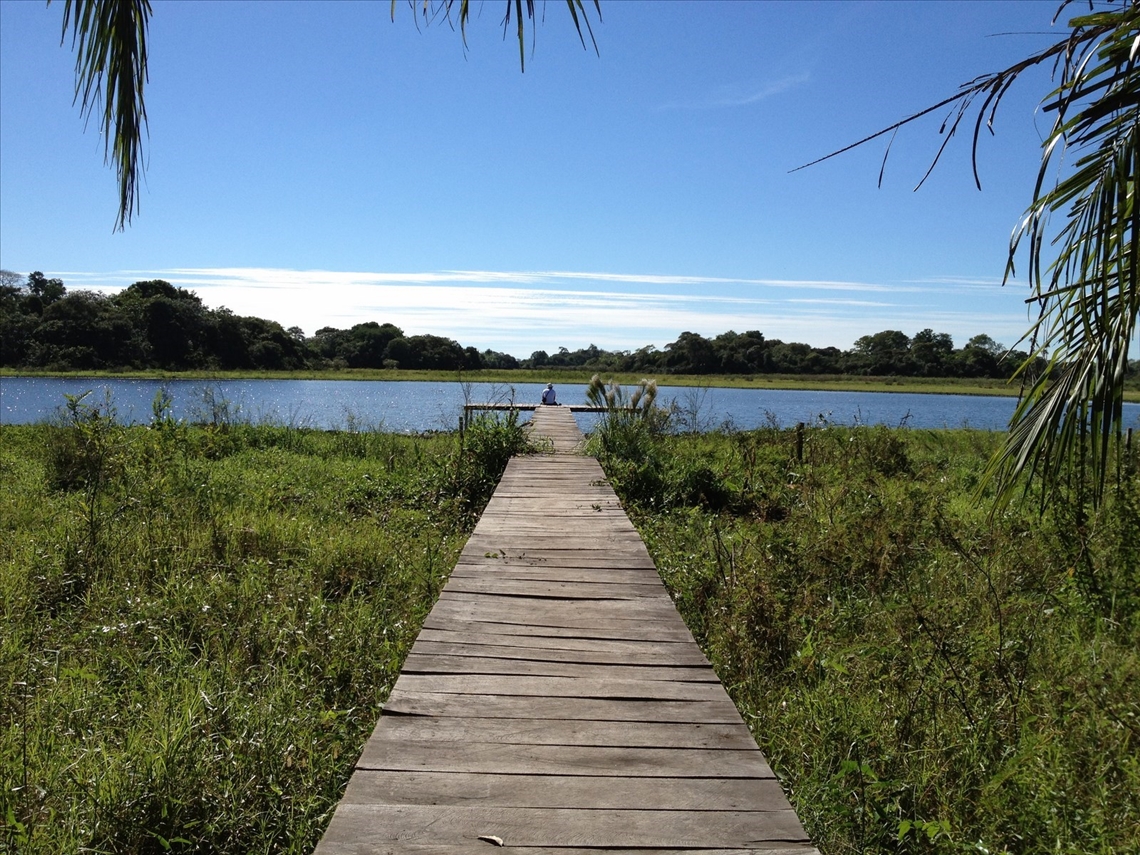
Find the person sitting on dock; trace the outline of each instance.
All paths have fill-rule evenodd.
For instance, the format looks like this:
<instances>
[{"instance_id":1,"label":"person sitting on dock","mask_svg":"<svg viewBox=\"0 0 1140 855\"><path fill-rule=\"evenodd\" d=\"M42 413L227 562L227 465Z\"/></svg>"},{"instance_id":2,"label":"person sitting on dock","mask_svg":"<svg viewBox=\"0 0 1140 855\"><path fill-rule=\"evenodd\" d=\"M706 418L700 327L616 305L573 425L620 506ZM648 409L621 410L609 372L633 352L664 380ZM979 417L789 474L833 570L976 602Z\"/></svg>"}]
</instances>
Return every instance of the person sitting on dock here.
<instances>
[{"instance_id":1,"label":"person sitting on dock","mask_svg":"<svg viewBox=\"0 0 1140 855\"><path fill-rule=\"evenodd\" d=\"M556 405L556 395L553 384L548 384L546 388L542 391L541 400L542 404L547 405Z\"/></svg>"}]
</instances>

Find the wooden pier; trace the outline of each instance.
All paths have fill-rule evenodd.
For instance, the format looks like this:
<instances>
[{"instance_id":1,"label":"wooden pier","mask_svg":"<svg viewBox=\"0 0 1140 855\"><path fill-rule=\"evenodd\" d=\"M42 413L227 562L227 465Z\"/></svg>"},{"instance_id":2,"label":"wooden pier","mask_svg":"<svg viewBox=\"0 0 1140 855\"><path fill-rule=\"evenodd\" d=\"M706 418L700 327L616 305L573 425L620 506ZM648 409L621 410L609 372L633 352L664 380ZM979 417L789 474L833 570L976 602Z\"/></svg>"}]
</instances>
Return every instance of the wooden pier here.
<instances>
[{"instance_id":1,"label":"wooden pier","mask_svg":"<svg viewBox=\"0 0 1140 855\"><path fill-rule=\"evenodd\" d=\"M500 847L533 855L615 851L818 855L734 706L676 611L641 540L594 459L573 454L583 440L568 407L540 407L532 419L534 433L550 439L554 453L512 460L414 646L317 851L317 855L485 853Z\"/></svg>"},{"instance_id":2,"label":"wooden pier","mask_svg":"<svg viewBox=\"0 0 1140 855\"><path fill-rule=\"evenodd\" d=\"M517 411L522 412L543 410L552 408L566 410L572 413L580 412L597 413L607 412L610 408L590 405L580 405L576 404L566 405L547 405L531 403L523 404L508 402L504 403L470 403L464 405L461 420L461 428L465 428L470 422L471 417L478 411L495 411L502 412Z\"/></svg>"}]
</instances>

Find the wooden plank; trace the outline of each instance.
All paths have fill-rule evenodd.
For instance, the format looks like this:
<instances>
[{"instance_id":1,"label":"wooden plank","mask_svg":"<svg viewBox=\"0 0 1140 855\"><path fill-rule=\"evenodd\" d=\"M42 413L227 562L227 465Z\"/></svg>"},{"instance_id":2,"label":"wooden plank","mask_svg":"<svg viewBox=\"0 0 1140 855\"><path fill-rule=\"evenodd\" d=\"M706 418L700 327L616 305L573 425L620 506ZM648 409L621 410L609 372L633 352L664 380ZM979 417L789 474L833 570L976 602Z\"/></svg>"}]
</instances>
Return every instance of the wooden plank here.
<instances>
[{"instance_id":1,"label":"wooden plank","mask_svg":"<svg viewBox=\"0 0 1140 855\"><path fill-rule=\"evenodd\" d=\"M433 629L449 629L459 632L489 635L525 635L547 638L609 638L614 641L677 642L689 641L689 632L684 625L663 624L657 620L625 620L613 626L542 626L522 619L518 622L507 620L480 620L446 616L442 609L437 615L434 608L424 622L425 627Z\"/></svg>"},{"instance_id":2,"label":"wooden plank","mask_svg":"<svg viewBox=\"0 0 1140 855\"><path fill-rule=\"evenodd\" d=\"M508 846L655 847L707 847L711 845L746 848L764 840L783 844L808 843L807 839L792 809L768 811L731 811L595 810L584 809L345 804L339 807L327 833L331 841L354 840L369 843L398 843L425 838L436 844L451 845L469 843L483 836L497 836Z\"/></svg>"},{"instance_id":3,"label":"wooden plank","mask_svg":"<svg viewBox=\"0 0 1140 855\"><path fill-rule=\"evenodd\" d=\"M401 855L490 855L489 842L483 840L443 845L405 841L398 843L372 843L353 841L322 841L316 851L321 855ZM622 855L683 855L764 855L820 855L817 849L804 844L791 846L777 842L759 842L746 849L731 848L697 849L687 847L621 848ZM511 855L598 855L600 848L510 846Z\"/></svg>"},{"instance_id":4,"label":"wooden plank","mask_svg":"<svg viewBox=\"0 0 1140 855\"><path fill-rule=\"evenodd\" d=\"M518 530L489 527L483 530L477 529L468 539L468 549L475 550L478 555L487 552L504 552L513 548L516 552L526 551L525 543L539 541L544 538L551 539L550 529L540 530L521 526ZM642 547L635 535L600 533L592 529L585 529L568 533L561 531L555 533L556 540L572 542L576 539L583 543L588 542L610 553L612 562L615 552L639 554ZM529 554L534 555L534 551L530 549Z\"/></svg>"},{"instance_id":5,"label":"wooden plank","mask_svg":"<svg viewBox=\"0 0 1140 855\"><path fill-rule=\"evenodd\" d=\"M607 624L617 620L636 621L653 620L682 621L672 601L667 595L623 599L571 597L561 594L550 596L521 593L472 592L453 589L448 585L438 598L436 606L456 615L485 618L490 617L516 619L523 615L529 620L540 618L559 621L555 625L594 625L599 622Z\"/></svg>"},{"instance_id":6,"label":"wooden plank","mask_svg":"<svg viewBox=\"0 0 1140 855\"><path fill-rule=\"evenodd\" d=\"M571 608L571 604L555 600L525 600L517 605L489 603L486 607L475 603L456 603L448 601L441 595L432 610L431 618L433 626L438 626L438 621L458 620L510 626L542 627L548 629L603 630L603 637L611 637L604 633L625 632L632 638L643 637L640 633L648 633L651 638L674 638L684 642L685 625L676 612L670 613L664 610L642 609L627 617L617 617L617 611L606 607L611 603L628 604L632 610L637 600L598 600L578 601L587 604L597 604L597 609Z\"/></svg>"},{"instance_id":7,"label":"wooden plank","mask_svg":"<svg viewBox=\"0 0 1140 855\"><path fill-rule=\"evenodd\" d=\"M636 530L600 530L591 520L579 521L572 518L560 518L557 529L552 533L550 519L540 516L529 520L500 520L489 519L472 534L471 539L478 543L491 538L509 538L516 544L521 537L524 543L538 535L570 544L577 542L588 542L598 547L610 550L627 546L635 551L641 542Z\"/></svg>"},{"instance_id":8,"label":"wooden plank","mask_svg":"<svg viewBox=\"0 0 1140 855\"><path fill-rule=\"evenodd\" d=\"M659 621L625 621L616 626L591 626L587 627L547 626L524 622L468 619L445 616L442 609L438 615L434 608L425 621L424 626L431 629L441 629L492 636L500 635L574 639L602 639L640 641L685 642L692 638L685 626L664 625Z\"/></svg>"},{"instance_id":9,"label":"wooden plank","mask_svg":"<svg viewBox=\"0 0 1140 855\"><path fill-rule=\"evenodd\" d=\"M536 639L527 639L530 644L520 645L485 644L467 640L455 641L439 641L423 638L421 633L421 638L416 641L410 654L434 654L458 657L490 658L505 661L594 664L603 666L620 665L704 668L710 666L702 654L678 644L665 645L651 644L644 650L622 653L604 650L535 646ZM662 646L675 649L660 650Z\"/></svg>"},{"instance_id":10,"label":"wooden plank","mask_svg":"<svg viewBox=\"0 0 1140 855\"><path fill-rule=\"evenodd\" d=\"M514 589L522 591L524 585L549 586L550 591L560 591L564 585L571 591L582 590L584 598L600 598L618 596L622 599L642 595L668 598L668 593L662 588L660 578L650 571L627 572L609 569L590 568L528 567L510 568L465 564L454 567L449 580L455 583L457 592L477 593L483 590L493 591L497 585L504 591Z\"/></svg>"},{"instance_id":11,"label":"wooden plank","mask_svg":"<svg viewBox=\"0 0 1140 855\"><path fill-rule=\"evenodd\" d=\"M498 488L486 507L498 513L530 513L533 509L532 501L538 497L545 505L568 509L595 510L599 507L605 510L623 512L623 508L615 493L608 487L599 487L586 490L580 489L580 478L575 478L575 488L573 492L561 491L550 492L541 485L536 485L530 482L514 485L500 482L501 492Z\"/></svg>"},{"instance_id":12,"label":"wooden plank","mask_svg":"<svg viewBox=\"0 0 1140 855\"><path fill-rule=\"evenodd\" d=\"M711 701L727 697L721 685L702 682L672 682L653 680L606 679L602 677L558 677L468 674L464 675L431 675L407 674L400 677L397 684L407 691L475 695L498 695L555 698L578 698L644 700Z\"/></svg>"},{"instance_id":13,"label":"wooden plank","mask_svg":"<svg viewBox=\"0 0 1140 855\"><path fill-rule=\"evenodd\" d=\"M547 718L512 719L487 719L479 716L479 710L472 710L472 718L456 718L443 727L438 719L419 716L382 716L369 739L374 741L399 742L403 740L433 740L440 743L469 742L508 744L578 745L638 748L686 748L756 750L756 746L747 730L735 725L676 722L672 723L648 722L634 728L623 722L584 720L554 720Z\"/></svg>"},{"instance_id":14,"label":"wooden plank","mask_svg":"<svg viewBox=\"0 0 1140 855\"><path fill-rule=\"evenodd\" d=\"M616 789L611 778L568 775L481 775L466 773L410 772L398 774L362 770L352 778L342 801L351 804L402 804L475 805L493 807L577 808L596 809L635 809L652 803L660 810L762 810L782 810L788 804L776 779L738 778L625 778Z\"/></svg>"},{"instance_id":15,"label":"wooden plank","mask_svg":"<svg viewBox=\"0 0 1140 855\"><path fill-rule=\"evenodd\" d=\"M446 592L456 597L479 598L485 597L525 599L552 598L567 602L617 598L640 600L650 603L673 603L659 577L649 569L627 572L606 568L523 567L516 571L490 565L466 564L457 568L456 586L446 585ZM567 571L571 579L561 578L562 571ZM513 589L514 593L502 592L507 588ZM496 591L496 585L506 586ZM636 602L627 605L637 606Z\"/></svg>"},{"instance_id":16,"label":"wooden plank","mask_svg":"<svg viewBox=\"0 0 1140 855\"><path fill-rule=\"evenodd\" d=\"M656 571L641 569L563 567L555 565L523 565L497 566L491 562L480 564L466 562L456 565L449 577L455 582L458 591L476 592L480 587L501 584L520 587L524 582L551 585L581 585L587 593L621 592L631 594L654 591L653 595L669 598Z\"/></svg>"},{"instance_id":17,"label":"wooden plank","mask_svg":"<svg viewBox=\"0 0 1140 855\"><path fill-rule=\"evenodd\" d=\"M501 593L489 591L464 591L445 586L437 602L444 602L449 608L458 608L463 606L478 607L484 610L501 609L515 613L521 608L541 610L546 609L558 609L569 615L610 614L617 616L624 615L629 619L644 619L643 615L650 615L654 618L676 615L676 609L663 587L659 583L657 595L620 599L610 597L595 598L557 593L552 596L523 591L516 593Z\"/></svg>"},{"instance_id":18,"label":"wooden plank","mask_svg":"<svg viewBox=\"0 0 1140 855\"><path fill-rule=\"evenodd\" d=\"M401 674L432 674L511 675L573 677L594 677L603 673L606 679L675 681L720 683L711 667L667 667L656 663L648 666L617 663L602 666L597 663L556 662L469 656L451 656L412 652L405 662Z\"/></svg>"},{"instance_id":19,"label":"wooden plank","mask_svg":"<svg viewBox=\"0 0 1140 855\"><path fill-rule=\"evenodd\" d=\"M701 778L775 778L759 749L741 750L530 744L514 744L406 739L398 743L381 739L367 741L355 768L379 771L421 771L493 774L541 774L557 768L562 774L625 778L638 777Z\"/></svg>"},{"instance_id":20,"label":"wooden plank","mask_svg":"<svg viewBox=\"0 0 1140 855\"><path fill-rule=\"evenodd\" d=\"M683 722L744 725L737 710L726 696L704 701L618 698L513 696L497 694L482 695L424 692L403 688L399 680L384 705L384 715L414 715L444 718L469 718L474 710L487 719L505 718L528 719L619 721L634 723L647 722Z\"/></svg>"},{"instance_id":21,"label":"wooden plank","mask_svg":"<svg viewBox=\"0 0 1140 855\"><path fill-rule=\"evenodd\" d=\"M642 641L584 638L552 638L543 636L510 635L476 636L448 629L423 628L413 647L413 651L458 653L464 650L474 651L475 655L515 656L525 658L545 658L554 661L596 661L600 663L623 661L632 664L651 664L657 662L684 664L708 664L698 647L686 640L677 642ZM419 645L440 645L422 648Z\"/></svg>"},{"instance_id":22,"label":"wooden plank","mask_svg":"<svg viewBox=\"0 0 1140 855\"><path fill-rule=\"evenodd\" d=\"M474 547L469 542L461 555L460 563L468 563L470 556L480 561L484 559L491 560L502 566L553 566L583 568L627 568L631 570L643 569L656 571L655 566L644 547L623 550L622 556L616 556L609 548L594 548L590 546L557 548L547 545L506 543L499 547L484 550Z\"/></svg>"}]
</instances>

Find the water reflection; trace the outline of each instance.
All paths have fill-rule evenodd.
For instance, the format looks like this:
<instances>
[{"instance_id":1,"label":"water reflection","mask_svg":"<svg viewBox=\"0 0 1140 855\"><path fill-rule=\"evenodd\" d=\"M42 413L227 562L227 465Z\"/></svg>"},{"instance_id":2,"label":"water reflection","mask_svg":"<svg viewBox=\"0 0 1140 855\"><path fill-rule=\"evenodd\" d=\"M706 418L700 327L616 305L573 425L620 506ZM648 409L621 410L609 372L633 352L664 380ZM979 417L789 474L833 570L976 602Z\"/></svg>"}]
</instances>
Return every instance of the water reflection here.
<instances>
[{"instance_id":1,"label":"water reflection","mask_svg":"<svg viewBox=\"0 0 1140 855\"><path fill-rule=\"evenodd\" d=\"M327 429L381 429L400 432L454 429L465 401L538 402L544 383L503 384L443 382L284 380L204 381L198 380L119 380L59 378L0 378L0 421L8 425L49 421L63 405L65 394L91 393L90 400L101 402L108 393L120 420L132 423L149 422L155 395L164 390L171 396L173 413L178 418L209 422L221 405L233 419ZM1015 406L1014 398L901 393L798 391L785 390L661 387L658 403L674 402L686 420L703 430L726 426L748 429L773 424L785 427L801 422L809 423L906 425L921 428L969 427L1004 431ZM556 384L560 403L585 404L585 384ZM1140 404L1125 404L1125 426L1140 426ZM588 431L596 419L588 414L577 414L580 425Z\"/></svg>"}]
</instances>

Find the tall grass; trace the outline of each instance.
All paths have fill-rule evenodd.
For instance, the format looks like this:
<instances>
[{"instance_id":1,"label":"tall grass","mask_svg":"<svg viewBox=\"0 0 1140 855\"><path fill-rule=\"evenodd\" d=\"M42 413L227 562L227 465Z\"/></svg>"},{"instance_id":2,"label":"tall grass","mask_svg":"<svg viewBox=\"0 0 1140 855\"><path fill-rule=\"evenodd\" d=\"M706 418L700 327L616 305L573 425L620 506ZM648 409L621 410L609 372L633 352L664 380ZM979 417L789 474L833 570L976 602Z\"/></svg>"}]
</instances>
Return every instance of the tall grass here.
<instances>
[{"instance_id":1,"label":"tall grass","mask_svg":"<svg viewBox=\"0 0 1140 855\"><path fill-rule=\"evenodd\" d=\"M219 421L196 427L172 421L160 401L151 427L122 427L107 404L72 400L63 426L0 427L0 735L0 850L26 853L309 852L316 843L411 643L510 454L526 447L518 424L482 419L464 434L412 437L369 433L335 433Z\"/></svg>"},{"instance_id":2,"label":"tall grass","mask_svg":"<svg viewBox=\"0 0 1140 855\"><path fill-rule=\"evenodd\" d=\"M1094 517L1071 497L1042 516L1016 507L990 520L988 498L972 498L985 463L1001 437L983 432L824 427L808 430L798 455L795 431L771 429L734 433L678 436L645 431L632 455L606 456L603 438L593 440L679 607L786 786L801 818L825 855L853 853L1140 853L1140 482L1126 460L1109 506Z\"/></svg>"}]
</instances>

